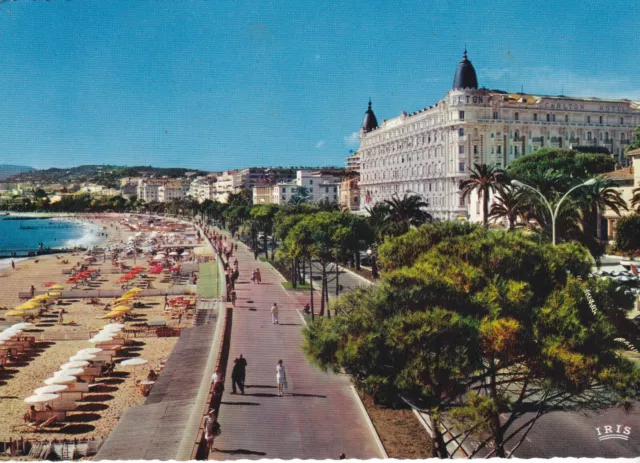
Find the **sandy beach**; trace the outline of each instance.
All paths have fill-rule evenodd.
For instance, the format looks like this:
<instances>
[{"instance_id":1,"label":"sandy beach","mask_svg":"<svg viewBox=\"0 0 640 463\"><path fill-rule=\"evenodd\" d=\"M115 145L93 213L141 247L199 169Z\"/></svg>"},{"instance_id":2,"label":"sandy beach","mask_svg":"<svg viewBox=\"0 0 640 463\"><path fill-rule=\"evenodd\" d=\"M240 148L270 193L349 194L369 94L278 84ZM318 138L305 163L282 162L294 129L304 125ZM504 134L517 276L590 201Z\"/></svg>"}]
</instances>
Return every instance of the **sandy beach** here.
<instances>
[{"instance_id":1,"label":"sandy beach","mask_svg":"<svg viewBox=\"0 0 640 463\"><path fill-rule=\"evenodd\" d=\"M49 311L34 321L35 325L24 331L24 335L35 336L38 345L26 358L0 369L0 440L23 437L34 439L69 439L87 437L106 437L114 427L118 419L127 408L144 402L146 398L136 387L132 368L117 365L114 374L105 378L96 378L97 386L79 402L76 410L68 413L65 421L39 432L30 431L24 426L23 415L30 409L23 399L34 394L34 389L44 386L44 380L50 377L79 350L94 346L87 339L110 321L102 318L109 310L104 307L111 299L103 298L93 305L89 298L63 299L60 305L53 305ZM11 309L23 302L18 297L18 292L28 292L32 284L38 292L46 290L45 283L59 283L69 290L74 289L65 281L70 277L61 272L84 262L87 253L78 252L58 255L50 255L18 261L15 270L9 268L0 272L0 307ZM158 368L161 361L169 356L177 341L177 337L136 336L114 359L117 363L124 358L139 357L150 363L136 368L137 379L145 379L150 368ZM143 292L138 300L143 306L132 310L130 320L126 321L124 330L147 329L149 320L165 322L167 327L179 327L176 312L165 312L165 298L161 296L146 297ZM102 247L121 246L134 234L145 237L148 233L143 233L121 223L123 217L117 214L90 219L95 226L101 227L108 236ZM89 266L91 270L100 269L100 275L90 283L90 289L121 289L121 284L117 280L123 276L118 265L98 256ZM147 276L150 288L164 290L179 284L165 273ZM121 259L122 264L128 267L141 266L149 267L150 257L138 254L135 259L131 256ZM192 326L188 310L181 321L180 327ZM57 311L64 308L64 324L58 324ZM0 318L4 318L8 310L0 310Z\"/></svg>"}]
</instances>

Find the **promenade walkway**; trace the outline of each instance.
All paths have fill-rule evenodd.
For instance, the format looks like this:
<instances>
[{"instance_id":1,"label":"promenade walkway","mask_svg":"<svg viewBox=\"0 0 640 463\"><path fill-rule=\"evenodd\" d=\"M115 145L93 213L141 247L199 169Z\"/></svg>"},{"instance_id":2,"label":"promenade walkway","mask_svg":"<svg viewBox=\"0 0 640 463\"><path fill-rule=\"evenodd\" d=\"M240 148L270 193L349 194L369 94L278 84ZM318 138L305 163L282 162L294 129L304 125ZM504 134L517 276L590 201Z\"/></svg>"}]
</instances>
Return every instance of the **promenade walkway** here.
<instances>
[{"instance_id":1,"label":"promenade walkway","mask_svg":"<svg viewBox=\"0 0 640 463\"><path fill-rule=\"evenodd\" d=\"M236 286L237 300L234 312L229 363L219 419L223 432L216 440L210 458L218 460L237 459L337 459L342 452L349 458L365 459L382 457L374 436L358 403L347 376L323 372L308 363L301 350L303 321L297 310L302 308L308 295L298 295L285 291L281 285L282 278L270 265L256 260L243 244L238 243L239 249L230 260L238 259L240 276ZM231 371L234 359L241 354L248 360L245 395L231 395ZM279 359L284 361L289 387L284 397L277 397L275 365ZM272 325L270 309L275 301L280 308L280 325ZM251 271L259 267L262 277L262 285L251 283Z\"/></svg>"}]
</instances>

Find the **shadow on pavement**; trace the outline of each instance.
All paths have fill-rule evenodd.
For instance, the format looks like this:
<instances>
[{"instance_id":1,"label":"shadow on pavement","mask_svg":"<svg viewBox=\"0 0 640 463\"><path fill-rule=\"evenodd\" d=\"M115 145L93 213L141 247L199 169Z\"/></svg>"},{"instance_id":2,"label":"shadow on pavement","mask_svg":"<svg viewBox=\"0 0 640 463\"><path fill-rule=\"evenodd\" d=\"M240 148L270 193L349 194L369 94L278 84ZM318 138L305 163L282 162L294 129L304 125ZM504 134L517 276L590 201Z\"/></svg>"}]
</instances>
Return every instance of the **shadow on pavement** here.
<instances>
[{"instance_id":1,"label":"shadow on pavement","mask_svg":"<svg viewBox=\"0 0 640 463\"><path fill-rule=\"evenodd\" d=\"M243 449L229 450L214 448L213 450L217 452L236 455L238 454L245 455L253 455L266 456L267 454L266 452L262 452Z\"/></svg>"},{"instance_id":2,"label":"shadow on pavement","mask_svg":"<svg viewBox=\"0 0 640 463\"><path fill-rule=\"evenodd\" d=\"M241 405L258 406L262 404L250 402L221 402L222 405Z\"/></svg>"},{"instance_id":3,"label":"shadow on pavement","mask_svg":"<svg viewBox=\"0 0 640 463\"><path fill-rule=\"evenodd\" d=\"M267 385L255 385L251 384L253 385L245 385L245 388L277 388L277 386Z\"/></svg>"},{"instance_id":4,"label":"shadow on pavement","mask_svg":"<svg viewBox=\"0 0 640 463\"><path fill-rule=\"evenodd\" d=\"M325 398L328 396L324 395L309 394L297 393L293 393L289 394L285 393L286 395L290 395L296 397L310 397Z\"/></svg>"}]
</instances>

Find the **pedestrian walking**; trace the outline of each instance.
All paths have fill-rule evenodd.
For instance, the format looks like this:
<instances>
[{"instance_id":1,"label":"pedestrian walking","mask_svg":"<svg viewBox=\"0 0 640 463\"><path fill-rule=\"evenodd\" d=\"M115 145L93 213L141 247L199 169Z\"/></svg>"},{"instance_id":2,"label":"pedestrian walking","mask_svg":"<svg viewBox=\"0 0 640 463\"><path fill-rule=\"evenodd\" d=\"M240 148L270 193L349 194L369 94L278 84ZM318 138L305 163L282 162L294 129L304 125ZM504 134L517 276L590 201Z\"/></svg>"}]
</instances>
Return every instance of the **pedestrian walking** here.
<instances>
[{"instance_id":1,"label":"pedestrian walking","mask_svg":"<svg viewBox=\"0 0 640 463\"><path fill-rule=\"evenodd\" d=\"M272 324L279 324L278 317L279 309L276 303L274 303L271 309L272 320Z\"/></svg>"},{"instance_id":2,"label":"pedestrian walking","mask_svg":"<svg viewBox=\"0 0 640 463\"><path fill-rule=\"evenodd\" d=\"M256 280L259 285L261 282L261 275L259 269L256 269Z\"/></svg>"},{"instance_id":3,"label":"pedestrian walking","mask_svg":"<svg viewBox=\"0 0 640 463\"><path fill-rule=\"evenodd\" d=\"M35 294L35 287L32 285L31 284L30 293L31 298L34 298Z\"/></svg>"},{"instance_id":4,"label":"pedestrian walking","mask_svg":"<svg viewBox=\"0 0 640 463\"><path fill-rule=\"evenodd\" d=\"M276 379L278 387L278 396L282 397L284 389L287 389L288 387L285 368L281 359L280 359L276 367Z\"/></svg>"},{"instance_id":5,"label":"pedestrian walking","mask_svg":"<svg viewBox=\"0 0 640 463\"><path fill-rule=\"evenodd\" d=\"M244 386L241 379L242 377L241 373L242 367L240 366L239 359L235 357L234 361L234 365L232 371L232 394L237 394L237 389L238 387L243 395L244 393Z\"/></svg>"},{"instance_id":6,"label":"pedestrian walking","mask_svg":"<svg viewBox=\"0 0 640 463\"><path fill-rule=\"evenodd\" d=\"M235 289L234 288L231 292L231 300L232 306L236 307L235 306L236 300L237 297Z\"/></svg>"},{"instance_id":7,"label":"pedestrian walking","mask_svg":"<svg viewBox=\"0 0 640 463\"><path fill-rule=\"evenodd\" d=\"M59 325L63 325L63 318L64 310L62 307L59 311L58 316L58 323Z\"/></svg>"},{"instance_id":8,"label":"pedestrian walking","mask_svg":"<svg viewBox=\"0 0 640 463\"><path fill-rule=\"evenodd\" d=\"M183 315L182 310L181 310L178 315L178 327L182 326L181 325L182 317Z\"/></svg>"},{"instance_id":9,"label":"pedestrian walking","mask_svg":"<svg viewBox=\"0 0 640 463\"><path fill-rule=\"evenodd\" d=\"M11 265L13 270L15 270L16 267L15 264L14 260L11 260Z\"/></svg>"},{"instance_id":10,"label":"pedestrian walking","mask_svg":"<svg viewBox=\"0 0 640 463\"><path fill-rule=\"evenodd\" d=\"M252 272L251 280L255 285L256 281L256 271L255 270L253 271Z\"/></svg>"},{"instance_id":11,"label":"pedestrian walking","mask_svg":"<svg viewBox=\"0 0 640 463\"><path fill-rule=\"evenodd\" d=\"M238 249L238 245L236 244L235 244L235 249L236 253Z\"/></svg>"},{"instance_id":12,"label":"pedestrian walking","mask_svg":"<svg viewBox=\"0 0 640 463\"><path fill-rule=\"evenodd\" d=\"M242 384L242 392L244 395L244 391L246 379L246 368L248 364L247 360L243 357L243 354L240 354L238 361L239 366L240 370L240 380Z\"/></svg>"},{"instance_id":13,"label":"pedestrian walking","mask_svg":"<svg viewBox=\"0 0 640 463\"><path fill-rule=\"evenodd\" d=\"M210 409L208 414L205 420L205 438L207 445L208 450L211 451L214 441L214 437L221 435L221 426L217 421L217 417L214 409Z\"/></svg>"}]
</instances>

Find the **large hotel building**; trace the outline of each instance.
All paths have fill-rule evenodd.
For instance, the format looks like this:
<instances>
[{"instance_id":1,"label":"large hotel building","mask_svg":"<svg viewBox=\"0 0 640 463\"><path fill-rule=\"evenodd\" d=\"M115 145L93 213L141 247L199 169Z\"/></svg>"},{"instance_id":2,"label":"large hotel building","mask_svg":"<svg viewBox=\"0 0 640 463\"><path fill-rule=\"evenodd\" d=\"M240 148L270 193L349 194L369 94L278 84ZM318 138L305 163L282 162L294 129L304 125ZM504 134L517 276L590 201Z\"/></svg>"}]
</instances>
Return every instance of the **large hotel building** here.
<instances>
[{"instance_id":1,"label":"large hotel building","mask_svg":"<svg viewBox=\"0 0 640 463\"><path fill-rule=\"evenodd\" d=\"M410 114L402 114L379 125L369 102L360 134L360 169L361 211L396 194L401 196L407 192L418 193L427 199L434 218L443 219L469 218L469 206L461 200L458 183L469 176L469 168L476 164L492 164L504 168L514 159L542 147L558 148L593 147L605 148L618 158L620 165L627 165L623 153L635 127L640 125L640 102L559 96L546 96L523 94L513 94L478 87L476 72L465 52L456 70L452 88L445 97L434 105Z\"/></svg>"}]
</instances>

